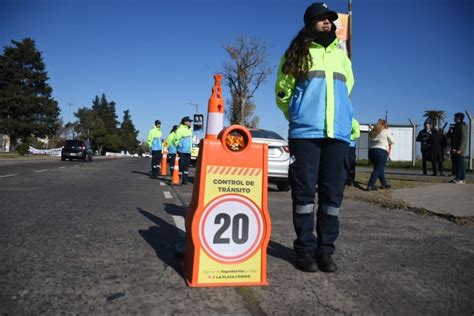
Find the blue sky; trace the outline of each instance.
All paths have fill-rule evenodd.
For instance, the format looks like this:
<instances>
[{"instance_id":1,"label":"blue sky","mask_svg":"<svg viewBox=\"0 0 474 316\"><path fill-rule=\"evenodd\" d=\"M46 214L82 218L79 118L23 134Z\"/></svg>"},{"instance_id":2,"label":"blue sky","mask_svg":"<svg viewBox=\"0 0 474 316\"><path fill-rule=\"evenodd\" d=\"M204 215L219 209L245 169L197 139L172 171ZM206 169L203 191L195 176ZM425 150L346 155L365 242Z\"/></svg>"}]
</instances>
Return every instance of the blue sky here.
<instances>
[{"instance_id":1,"label":"blue sky","mask_svg":"<svg viewBox=\"0 0 474 316\"><path fill-rule=\"evenodd\" d=\"M95 96L105 93L108 100L117 102L117 116L121 121L124 110L129 109L141 140L145 138L155 119L161 119L165 136L183 116L195 114L195 107L184 102L188 101L198 104L199 112L206 114L208 100L213 82L212 75L221 70L228 59L222 45L232 43L238 35L260 38L269 48L271 65L277 66L289 43L303 25L302 17L305 9L313 1L299 0L256 0L252 1L204 0L147 1L117 0L0 0L0 44L2 48L26 37L33 38L45 61L53 90L53 96L60 104L63 118L68 121L79 107L90 107ZM424 110L434 109L447 111L447 121L451 123L454 112L474 111L474 67L471 60L474 55L472 32L474 25L474 0L450 0L353 0L353 67L356 81L352 97L355 117L362 123L373 123L388 112L389 122L395 124L409 124L408 117L421 124ZM286 137L287 122L275 105L273 92L276 70L258 91L254 99L262 128L274 130ZM347 13L347 0L326 1L332 10ZM229 98L228 89L224 88L224 98Z\"/></svg>"}]
</instances>

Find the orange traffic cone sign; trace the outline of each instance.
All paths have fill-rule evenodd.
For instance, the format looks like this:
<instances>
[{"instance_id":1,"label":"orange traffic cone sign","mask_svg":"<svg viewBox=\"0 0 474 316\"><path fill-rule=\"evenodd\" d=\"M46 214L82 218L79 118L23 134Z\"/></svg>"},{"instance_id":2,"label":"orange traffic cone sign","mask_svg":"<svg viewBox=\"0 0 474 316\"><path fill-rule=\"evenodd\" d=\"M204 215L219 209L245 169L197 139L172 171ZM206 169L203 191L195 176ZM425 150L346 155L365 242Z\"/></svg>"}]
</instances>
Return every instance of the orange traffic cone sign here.
<instances>
[{"instance_id":1,"label":"orange traffic cone sign","mask_svg":"<svg viewBox=\"0 0 474 316\"><path fill-rule=\"evenodd\" d=\"M168 153L167 148L165 145L163 148L163 153L161 167L161 176L166 176L167 174L167 155Z\"/></svg>"},{"instance_id":2,"label":"orange traffic cone sign","mask_svg":"<svg viewBox=\"0 0 474 316\"><path fill-rule=\"evenodd\" d=\"M180 178L179 171L180 173L179 166L179 157L177 154L176 156L173 171L171 185L180 185Z\"/></svg>"},{"instance_id":3,"label":"orange traffic cone sign","mask_svg":"<svg viewBox=\"0 0 474 316\"><path fill-rule=\"evenodd\" d=\"M220 85L221 75L214 75L215 80L208 106L208 126L206 136L201 142L196 168L191 202L185 213L186 238L184 256L184 273L187 284L192 287L244 286L256 285L267 285L267 249L271 232L271 222L268 210L268 144L253 143L250 132L244 126L234 125L223 130L224 105Z\"/></svg>"}]
</instances>

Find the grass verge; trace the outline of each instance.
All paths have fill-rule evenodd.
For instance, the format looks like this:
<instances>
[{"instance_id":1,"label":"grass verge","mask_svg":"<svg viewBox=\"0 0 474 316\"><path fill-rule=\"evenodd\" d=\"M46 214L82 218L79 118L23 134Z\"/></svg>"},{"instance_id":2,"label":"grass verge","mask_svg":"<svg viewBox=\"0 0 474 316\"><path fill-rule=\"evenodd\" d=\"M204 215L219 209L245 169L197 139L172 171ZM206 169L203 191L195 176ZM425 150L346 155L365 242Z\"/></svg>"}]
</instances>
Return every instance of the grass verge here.
<instances>
[{"instance_id":1,"label":"grass verge","mask_svg":"<svg viewBox=\"0 0 474 316\"><path fill-rule=\"evenodd\" d=\"M457 217L452 215L435 213L427 209L414 207L410 206L405 202L392 196L392 189L387 190L365 191L370 175L371 174L364 172L357 173L357 180L354 186L346 187L344 195L348 199L356 201L360 201L374 204L387 209L399 209L416 213L417 214L425 216L434 216L448 220L460 225L474 226L474 217ZM415 188L416 187L433 185L439 183L446 183L448 178L446 177L432 177L408 175L399 175L395 176L386 174L387 181L390 183L393 189Z\"/></svg>"}]
</instances>

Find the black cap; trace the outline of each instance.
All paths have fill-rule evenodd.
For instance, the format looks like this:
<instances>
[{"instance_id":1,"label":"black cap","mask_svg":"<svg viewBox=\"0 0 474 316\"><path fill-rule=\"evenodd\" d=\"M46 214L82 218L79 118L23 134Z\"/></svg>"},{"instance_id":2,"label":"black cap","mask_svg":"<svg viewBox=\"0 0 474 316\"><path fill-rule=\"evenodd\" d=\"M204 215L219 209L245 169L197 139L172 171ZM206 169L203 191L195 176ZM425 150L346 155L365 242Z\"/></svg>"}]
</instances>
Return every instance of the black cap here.
<instances>
[{"instance_id":1,"label":"black cap","mask_svg":"<svg viewBox=\"0 0 474 316\"><path fill-rule=\"evenodd\" d=\"M336 12L329 10L328 6L324 3L316 2L309 6L306 10L304 15L304 19L305 25L309 25L311 21L313 18L323 14L329 14L331 22L336 20L338 19L338 15Z\"/></svg>"},{"instance_id":2,"label":"black cap","mask_svg":"<svg viewBox=\"0 0 474 316\"><path fill-rule=\"evenodd\" d=\"M193 120L189 118L191 117L188 116L186 116L182 118L181 122L183 123L188 122L192 122Z\"/></svg>"},{"instance_id":3,"label":"black cap","mask_svg":"<svg viewBox=\"0 0 474 316\"><path fill-rule=\"evenodd\" d=\"M161 121L159 120L155 120L155 125L161 125Z\"/></svg>"}]
</instances>

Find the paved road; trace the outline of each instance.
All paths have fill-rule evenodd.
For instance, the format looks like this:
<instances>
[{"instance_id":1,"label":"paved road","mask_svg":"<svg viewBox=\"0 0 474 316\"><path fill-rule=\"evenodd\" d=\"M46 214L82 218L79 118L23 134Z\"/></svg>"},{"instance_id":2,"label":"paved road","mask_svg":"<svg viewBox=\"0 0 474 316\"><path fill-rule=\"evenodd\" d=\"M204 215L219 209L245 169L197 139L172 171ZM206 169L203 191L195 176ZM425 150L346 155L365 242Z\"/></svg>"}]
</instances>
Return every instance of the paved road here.
<instances>
[{"instance_id":1,"label":"paved road","mask_svg":"<svg viewBox=\"0 0 474 316\"><path fill-rule=\"evenodd\" d=\"M345 200L341 218L342 228L335 259L340 270L334 274L300 272L293 267L291 209L290 194L271 189L269 193L269 210L272 220L272 234L268 252L268 270L269 286L245 288L188 288L184 282L181 261L174 255L173 246L183 238L182 226L184 211L191 198L191 186L169 187L162 181L149 179L147 172L150 163L148 159L122 159L91 162L56 162L0 165L0 175L18 174L0 179L0 223L0 314L57 314L61 313L88 314L251 314L255 315L276 314L354 313L389 314L460 314L471 315L474 311L474 228L456 225L443 219L421 216L403 211L382 209L369 204Z\"/></svg>"}]
</instances>

